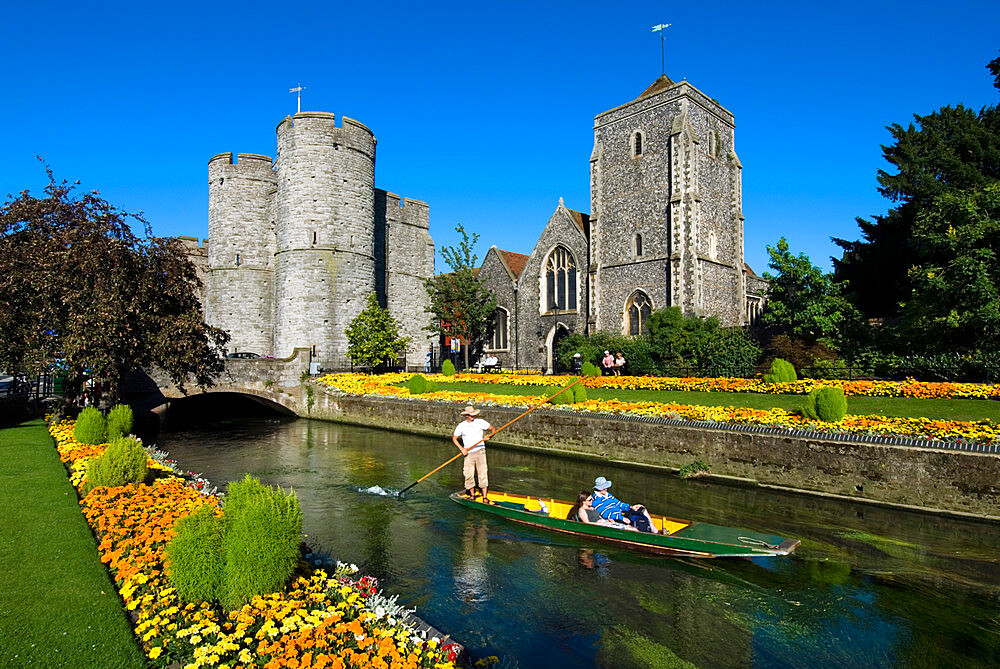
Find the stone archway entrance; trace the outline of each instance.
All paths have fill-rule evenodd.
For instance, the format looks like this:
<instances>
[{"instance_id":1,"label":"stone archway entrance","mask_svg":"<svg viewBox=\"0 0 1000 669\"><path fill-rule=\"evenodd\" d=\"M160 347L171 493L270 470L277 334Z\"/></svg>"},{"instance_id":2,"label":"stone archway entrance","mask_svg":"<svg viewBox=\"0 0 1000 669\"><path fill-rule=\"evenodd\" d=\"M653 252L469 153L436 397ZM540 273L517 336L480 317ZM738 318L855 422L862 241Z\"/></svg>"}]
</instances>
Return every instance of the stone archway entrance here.
<instances>
[{"instance_id":1,"label":"stone archway entrance","mask_svg":"<svg viewBox=\"0 0 1000 669\"><path fill-rule=\"evenodd\" d=\"M555 373L559 371L565 371L556 356L556 351L560 342L570 334L570 330L562 323L557 323L549 332L546 338L546 373Z\"/></svg>"}]
</instances>

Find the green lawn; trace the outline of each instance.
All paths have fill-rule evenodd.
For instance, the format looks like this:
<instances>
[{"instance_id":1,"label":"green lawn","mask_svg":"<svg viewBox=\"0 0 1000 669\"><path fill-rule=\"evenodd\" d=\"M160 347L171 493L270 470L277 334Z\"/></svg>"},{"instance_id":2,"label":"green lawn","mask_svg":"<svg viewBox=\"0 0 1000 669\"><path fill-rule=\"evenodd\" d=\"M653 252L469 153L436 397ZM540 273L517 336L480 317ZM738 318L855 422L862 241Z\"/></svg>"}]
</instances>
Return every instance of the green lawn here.
<instances>
[{"instance_id":1,"label":"green lawn","mask_svg":"<svg viewBox=\"0 0 1000 669\"><path fill-rule=\"evenodd\" d=\"M79 667L141 667L145 665L120 599L104 565L100 561L95 539L79 508L78 500L43 422L38 420L0 431L0 557L0 666Z\"/></svg>"},{"instance_id":2,"label":"green lawn","mask_svg":"<svg viewBox=\"0 0 1000 669\"><path fill-rule=\"evenodd\" d=\"M900 417L923 417L941 420L1000 420L1000 402L992 400L962 399L923 399L852 396L848 399L848 413L858 415L878 415ZM708 406L735 406L760 409L779 408L794 410L802 406L804 399L803 395L773 395L754 393L735 393L692 391L670 391L607 389L596 390L587 388L589 399L617 399L625 401L648 401ZM439 383L438 390L445 390L488 393L510 395L530 395L540 393L541 387L485 384L468 382Z\"/></svg>"}]
</instances>

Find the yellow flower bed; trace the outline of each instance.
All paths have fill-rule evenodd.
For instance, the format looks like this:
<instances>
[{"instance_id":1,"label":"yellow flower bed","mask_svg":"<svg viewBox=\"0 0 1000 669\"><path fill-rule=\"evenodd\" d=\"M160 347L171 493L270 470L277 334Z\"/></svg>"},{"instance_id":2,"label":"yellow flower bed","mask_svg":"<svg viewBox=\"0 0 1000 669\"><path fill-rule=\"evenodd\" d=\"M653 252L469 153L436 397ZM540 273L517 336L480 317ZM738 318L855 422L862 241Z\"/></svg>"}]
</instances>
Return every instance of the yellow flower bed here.
<instances>
[{"instance_id":1,"label":"yellow flower bed","mask_svg":"<svg viewBox=\"0 0 1000 669\"><path fill-rule=\"evenodd\" d=\"M986 384L939 382L920 382L913 379L896 381L854 380L856 381L806 379L785 383L768 383L758 378L658 377L609 376L605 377L584 377L583 384L589 388L677 391L740 392L767 394L807 394L816 387L840 386L847 396L857 395L917 398L959 398L1000 400L1000 384ZM437 374L425 374L427 379L443 382L472 382L486 384L525 386L544 386L562 383L569 376L546 376L515 373L460 373L449 377ZM408 379L410 374L387 374L380 378L399 377L394 383Z\"/></svg>"},{"instance_id":2,"label":"yellow flower bed","mask_svg":"<svg viewBox=\"0 0 1000 669\"><path fill-rule=\"evenodd\" d=\"M864 434L894 435L950 441L992 443L998 440L997 425L990 421L958 421L892 417L847 415L838 423L815 423L806 418L778 408L766 410L749 408L687 405L671 403L611 400L591 400L569 405L561 405L557 410L650 416L688 420L769 426L781 428ZM401 373L378 375L346 373L325 375L317 381L344 393L409 397L409 390L395 386L413 375ZM500 406L525 407L545 399L542 395L505 395L477 392L439 391L419 395L421 399ZM606 377L584 379L588 387L625 387L625 383L648 384L677 381L728 381L724 379L660 379L652 377ZM470 381L500 383L508 375L500 374L460 374L449 377L426 375L435 381ZM561 384L567 377L519 377L520 384L507 380L510 384L544 386ZM769 386L808 388L825 383L811 380L786 384L761 384ZM727 379L733 381L754 382L746 379ZM976 384L948 384L954 386L971 386ZM689 386L688 390L709 390Z\"/></svg>"},{"instance_id":3,"label":"yellow flower bed","mask_svg":"<svg viewBox=\"0 0 1000 669\"><path fill-rule=\"evenodd\" d=\"M408 628L366 607L365 598L374 594L373 581L365 577L356 582L343 577L336 578L302 561L287 591L255 598L239 610L227 612L206 603L186 603L178 597L165 574L164 547L173 536L175 522L206 504L217 505L218 499L200 493L177 476L166 476L149 485L96 488L79 503L98 540L102 561L110 568L127 609L133 614L135 633L152 666L216 667L230 669L241 667L344 668L350 667L386 669L390 667L452 669L455 647L417 638ZM105 446L83 446L73 441L73 421L49 427L61 456L73 473L74 485L79 485L88 460L102 453ZM150 459L150 468L168 469Z\"/></svg>"}]
</instances>

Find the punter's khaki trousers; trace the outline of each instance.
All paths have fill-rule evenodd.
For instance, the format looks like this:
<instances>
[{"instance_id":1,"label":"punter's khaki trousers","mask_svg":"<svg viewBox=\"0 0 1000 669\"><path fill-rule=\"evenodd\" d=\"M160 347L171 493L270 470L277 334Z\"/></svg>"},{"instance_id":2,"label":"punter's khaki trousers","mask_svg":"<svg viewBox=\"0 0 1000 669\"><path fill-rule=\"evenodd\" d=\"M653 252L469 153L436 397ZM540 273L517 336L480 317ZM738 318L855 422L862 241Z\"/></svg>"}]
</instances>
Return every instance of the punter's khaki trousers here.
<instances>
[{"instance_id":1,"label":"punter's khaki trousers","mask_svg":"<svg viewBox=\"0 0 1000 669\"><path fill-rule=\"evenodd\" d=\"M485 489L489 487L486 454L486 449L466 454L463 467L463 472L465 479L465 489L470 490L475 486L475 480L474 475L478 473L479 487Z\"/></svg>"}]
</instances>

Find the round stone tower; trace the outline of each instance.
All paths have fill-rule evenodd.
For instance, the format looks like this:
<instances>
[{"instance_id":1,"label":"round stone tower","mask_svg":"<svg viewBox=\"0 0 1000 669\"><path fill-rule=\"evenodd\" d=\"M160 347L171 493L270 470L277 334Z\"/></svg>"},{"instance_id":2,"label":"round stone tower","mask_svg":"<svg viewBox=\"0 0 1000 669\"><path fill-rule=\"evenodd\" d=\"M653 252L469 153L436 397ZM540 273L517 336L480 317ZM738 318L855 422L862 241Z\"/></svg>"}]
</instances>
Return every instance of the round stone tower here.
<instances>
[{"instance_id":1,"label":"round stone tower","mask_svg":"<svg viewBox=\"0 0 1000 669\"><path fill-rule=\"evenodd\" d=\"M272 355L273 307L273 288L275 244L273 204L277 178L269 156L239 153L235 162L231 152L213 156L208 165L209 193L209 226L208 269L206 277L206 321L229 332L230 336L229 351L246 351L264 355Z\"/></svg>"},{"instance_id":2,"label":"round stone tower","mask_svg":"<svg viewBox=\"0 0 1000 669\"><path fill-rule=\"evenodd\" d=\"M285 119L277 126L277 164L274 355L280 357L290 356L296 347L308 347L322 366L345 365L347 346L345 328L363 308L366 296L375 290L375 234L374 191L375 137L363 124L344 117L340 128L336 127L334 114L319 112L301 112Z\"/></svg>"}]
</instances>

